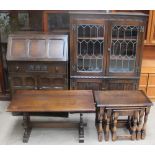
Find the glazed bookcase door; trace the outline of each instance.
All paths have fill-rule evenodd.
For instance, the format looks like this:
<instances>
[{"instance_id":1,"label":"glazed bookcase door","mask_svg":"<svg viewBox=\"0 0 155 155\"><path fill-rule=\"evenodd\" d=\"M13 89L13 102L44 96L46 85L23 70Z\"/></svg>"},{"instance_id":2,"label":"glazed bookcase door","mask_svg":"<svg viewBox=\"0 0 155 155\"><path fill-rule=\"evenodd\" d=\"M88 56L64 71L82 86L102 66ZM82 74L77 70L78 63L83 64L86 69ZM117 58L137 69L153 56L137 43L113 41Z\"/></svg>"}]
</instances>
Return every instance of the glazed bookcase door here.
<instances>
[{"instance_id":1,"label":"glazed bookcase door","mask_svg":"<svg viewBox=\"0 0 155 155\"><path fill-rule=\"evenodd\" d=\"M144 25L141 24L143 23L133 22L123 22L117 21L119 22L112 22L110 28L109 32L110 34L109 38L108 59L108 74L111 75L120 75L118 74L125 75L131 75L131 76L135 75L135 76L140 74L140 68L139 68L141 61L141 48L143 44L142 40L143 40L144 29Z\"/></svg>"},{"instance_id":2,"label":"glazed bookcase door","mask_svg":"<svg viewBox=\"0 0 155 155\"><path fill-rule=\"evenodd\" d=\"M73 47L74 51L72 54L74 55L73 57L74 61L72 65L72 71L74 71L74 75L84 75L88 76L99 75L103 75L105 69L104 68L105 47L106 41L106 23L102 20L76 20L76 21L72 26L74 33L73 32L74 38L74 43Z\"/></svg>"}]
</instances>

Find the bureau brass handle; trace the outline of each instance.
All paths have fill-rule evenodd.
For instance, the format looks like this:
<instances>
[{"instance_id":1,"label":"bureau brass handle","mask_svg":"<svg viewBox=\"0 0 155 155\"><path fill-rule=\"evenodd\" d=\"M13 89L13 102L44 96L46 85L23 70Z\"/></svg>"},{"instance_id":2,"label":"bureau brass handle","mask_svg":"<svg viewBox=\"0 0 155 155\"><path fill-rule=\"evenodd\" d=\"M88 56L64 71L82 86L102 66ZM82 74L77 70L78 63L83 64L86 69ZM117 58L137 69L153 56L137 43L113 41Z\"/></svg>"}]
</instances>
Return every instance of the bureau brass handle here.
<instances>
[{"instance_id":1,"label":"bureau brass handle","mask_svg":"<svg viewBox=\"0 0 155 155\"><path fill-rule=\"evenodd\" d=\"M58 72L58 67L55 67L55 71Z\"/></svg>"},{"instance_id":2,"label":"bureau brass handle","mask_svg":"<svg viewBox=\"0 0 155 155\"><path fill-rule=\"evenodd\" d=\"M16 71L19 71L19 66L16 66Z\"/></svg>"},{"instance_id":3,"label":"bureau brass handle","mask_svg":"<svg viewBox=\"0 0 155 155\"><path fill-rule=\"evenodd\" d=\"M55 86L52 88L57 89L63 89L65 87L61 86Z\"/></svg>"},{"instance_id":4,"label":"bureau brass handle","mask_svg":"<svg viewBox=\"0 0 155 155\"><path fill-rule=\"evenodd\" d=\"M48 86L50 87L46 86L39 87L40 90L45 89L63 89L65 87L61 86L56 86L52 87Z\"/></svg>"}]
</instances>

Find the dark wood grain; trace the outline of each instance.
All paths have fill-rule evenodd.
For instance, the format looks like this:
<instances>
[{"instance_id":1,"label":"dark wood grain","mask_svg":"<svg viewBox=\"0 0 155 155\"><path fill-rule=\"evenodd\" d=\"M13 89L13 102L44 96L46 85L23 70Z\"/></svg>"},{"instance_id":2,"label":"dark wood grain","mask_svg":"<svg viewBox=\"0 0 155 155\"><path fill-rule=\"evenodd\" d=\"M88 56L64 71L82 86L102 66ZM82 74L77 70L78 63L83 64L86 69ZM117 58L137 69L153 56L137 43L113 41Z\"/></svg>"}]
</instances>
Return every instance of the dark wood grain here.
<instances>
[{"instance_id":1,"label":"dark wood grain","mask_svg":"<svg viewBox=\"0 0 155 155\"><path fill-rule=\"evenodd\" d=\"M97 106L109 107L114 106L120 107L123 106L123 107L126 106L130 107L131 106L151 106L152 104L152 103L143 92L144 91L137 91L139 90L131 91L120 91L122 90L118 91L113 90L111 91L96 91L94 92L95 100L97 104Z\"/></svg>"},{"instance_id":2,"label":"dark wood grain","mask_svg":"<svg viewBox=\"0 0 155 155\"><path fill-rule=\"evenodd\" d=\"M7 111L12 112L94 112L95 110L95 106L94 102L93 95L92 91L80 90L74 90L70 91L64 90L38 90L18 90L14 96L13 97L11 103L8 108Z\"/></svg>"}]
</instances>

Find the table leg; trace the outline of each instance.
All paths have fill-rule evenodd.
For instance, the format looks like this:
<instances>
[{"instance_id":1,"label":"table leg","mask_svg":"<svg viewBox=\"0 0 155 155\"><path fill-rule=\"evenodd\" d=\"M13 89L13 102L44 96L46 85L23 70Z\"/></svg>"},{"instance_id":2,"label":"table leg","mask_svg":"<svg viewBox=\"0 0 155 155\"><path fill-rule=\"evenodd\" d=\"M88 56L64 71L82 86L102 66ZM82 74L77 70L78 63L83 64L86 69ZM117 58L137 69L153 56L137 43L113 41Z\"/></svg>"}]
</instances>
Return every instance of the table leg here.
<instances>
[{"instance_id":1,"label":"table leg","mask_svg":"<svg viewBox=\"0 0 155 155\"><path fill-rule=\"evenodd\" d=\"M111 114L111 110L107 110L107 112L105 112L105 130L104 128L105 136L105 141L108 141L109 139L110 125Z\"/></svg>"},{"instance_id":2,"label":"table leg","mask_svg":"<svg viewBox=\"0 0 155 155\"><path fill-rule=\"evenodd\" d=\"M118 114L117 112L114 112L113 116L113 120L112 125L113 125L112 130L112 139L113 141L117 140L117 136L116 132L117 128Z\"/></svg>"},{"instance_id":3,"label":"table leg","mask_svg":"<svg viewBox=\"0 0 155 155\"><path fill-rule=\"evenodd\" d=\"M137 110L134 114L133 119L133 124L131 136L131 139L134 140L136 139L136 132L137 126L138 116L138 112Z\"/></svg>"},{"instance_id":4,"label":"table leg","mask_svg":"<svg viewBox=\"0 0 155 155\"><path fill-rule=\"evenodd\" d=\"M95 124L96 128L98 124L99 122L98 116L99 110L99 109L97 106L96 108L95 120Z\"/></svg>"},{"instance_id":5,"label":"table leg","mask_svg":"<svg viewBox=\"0 0 155 155\"><path fill-rule=\"evenodd\" d=\"M103 121L102 123L103 119L104 109L100 107L98 113L98 121L99 119L98 127L98 139L100 143L102 141L103 131L103 123L102 125Z\"/></svg>"},{"instance_id":6,"label":"table leg","mask_svg":"<svg viewBox=\"0 0 155 155\"><path fill-rule=\"evenodd\" d=\"M84 128L83 115L84 114L80 113L80 118L79 131L79 143L84 143Z\"/></svg>"},{"instance_id":7,"label":"table leg","mask_svg":"<svg viewBox=\"0 0 155 155\"><path fill-rule=\"evenodd\" d=\"M139 114L139 118L137 130L137 140L141 139L141 135L142 123L143 118L144 114L144 110L142 110L144 109L140 110Z\"/></svg>"},{"instance_id":8,"label":"table leg","mask_svg":"<svg viewBox=\"0 0 155 155\"><path fill-rule=\"evenodd\" d=\"M131 116L128 116L127 127L130 131L131 124L132 120L131 122L132 118Z\"/></svg>"},{"instance_id":9,"label":"table leg","mask_svg":"<svg viewBox=\"0 0 155 155\"><path fill-rule=\"evenodd\" d=\"M147 107L145 110L144 122L141 133L141 138L144 139L146 135L146 124L148 119L148 115L150 111L150 107Z\"/></svg>"},{"instance_id":10,"label":"table leg","mask_svg":"<svg viewBox=\"0 0 155 155\"><path fill-rule=\"evenodd\" d=\"M23 125L24 129L23 142L26 143L28 142L31 132L31 128L32 129L30 125L30 117L28 113L24 113L23 116Z\"/></svg>"}]
</instances>

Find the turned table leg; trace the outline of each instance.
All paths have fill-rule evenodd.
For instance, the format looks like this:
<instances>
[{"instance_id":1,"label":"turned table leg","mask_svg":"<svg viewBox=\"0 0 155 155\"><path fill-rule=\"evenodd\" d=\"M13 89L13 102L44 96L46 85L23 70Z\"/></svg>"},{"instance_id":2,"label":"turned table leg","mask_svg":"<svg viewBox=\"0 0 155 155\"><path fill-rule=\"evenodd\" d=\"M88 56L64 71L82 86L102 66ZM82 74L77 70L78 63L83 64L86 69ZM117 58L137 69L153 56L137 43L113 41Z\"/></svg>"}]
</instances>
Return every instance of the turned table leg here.
<instances>
[{"instance_id":1,"label":"turned table leg","mask_svg":"<svg viewBox=\"0 0 155 155\"><path fill-rule=\"evenodd\" d=\"M102 123L103 119L104 108L103 110L103 108L99 108L98 115L98 139L100 143L102 141L103 133L103 123L102 125L103 121Z\"/></svg>"},{"instance_id":2,"label":"turned table leg","mask_svg":"<svg viewBox=\"0 0 155 155\"><path fill-rule=\"evenodd\" d=\"M132 125L132 117L130 116L128 116L127 127L129 130L130 132L130 128Z\"/></svg>"},{"instance_id":3,"label":"turned table leg","mask_svg":"<svg viewBox=\"0 0 155 155\"><path fill-rule=\"evenodd\" d=\"M99 109L100 108L96 107L95 120L95 124L96 128L99 122L98 116L99 110Z\"/></svg>"},{"instance_id":4,"label":"turned table leg","mask_svg":"<svg viewBox=\"0 0 155 155\"><path fill-rule=\"evenodd\" d=\"M136 139L136 132L137 126L138 116L138 112L137 110L134 114L133 119L133 124L131 136L131 139L134 140Z\"/></svg>"},{"instance_id":5,"label":"turned table leg","mask_svg":"<svg viewBox=\"0 0 155 155\"><path fill-rule=\"evenodd\" d=\"M23 142L26 143L28 142L31 132L31 128L32 129L30 125L30 117L28 113L24 113L23 116L23 125L24 129Z\"/></svg>"},{"instance_id":6,"label":"turned table leg","mask_svg":"<svg viewBox=\"0 0 155 155\"><path fill-rule=\"evenodd\" d=\"M148 115L150 110L150 107L147 107L145 110L144 122L141 133L141 138L144 139L146 135L146 124L148 119Z\"/></svg>"},{"instance_id":7,"label":"turned table leg","mask_svg":"<svg viewBox=\"0 0 155 155\"><path fill-rule=\"evenodd\" d=\"M84 128L83 115L84 114L80 113L80 118L79 131L79 143L84 143Z\"/></svg>"},{"instance_id":8,"label":"turned table leg","mask_svg":"<svg viewBox=\"0 0 155 155\"><path fill-rule=\"evenodd\" d=\"M139 114L139 118L137 130L137 140L141 139L141 135L142 123L143 118L144 114L144 110L142 110L144 109L140 110Z\"/></svg>"},{"instance_id":9,"label":"turned table leg","mask_svg":"<svg viewBox=\"0 0 155 155\"><path fill-rule=\"evenodd\" d=\"M111 110L107 110L107 112L105 114L105 130L104 128L105 136L105 141L109 141L109 138L110 126L111 112Z\"/></svg>"},{"instance_id":10,"label":"turned table leg","mask_svg":"<svg viewBox=\"0 0 155 155\"><path fill-rule=\"evenodd\" d=\"M117 128L118 114L119 113L114 112L113 116L113 120L112 125L113 125L112 130L112 139L113 141L117 140L117 136L116 132Z\"/></svg>"}]
</instances>

